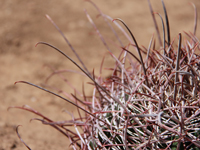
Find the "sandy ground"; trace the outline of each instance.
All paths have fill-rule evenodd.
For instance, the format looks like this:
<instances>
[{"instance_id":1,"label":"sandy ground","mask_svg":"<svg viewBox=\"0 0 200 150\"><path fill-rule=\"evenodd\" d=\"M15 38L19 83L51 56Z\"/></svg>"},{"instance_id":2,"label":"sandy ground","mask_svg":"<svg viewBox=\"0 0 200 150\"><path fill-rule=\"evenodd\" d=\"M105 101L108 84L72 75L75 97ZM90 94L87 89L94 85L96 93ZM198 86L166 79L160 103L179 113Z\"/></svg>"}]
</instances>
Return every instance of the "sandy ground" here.
<instances>
[{"instance_id":1,"label":"sandy ground","mask_svg":"<svg viewBox=\"0 0 200 150\"><path fill-rule=\"evenodd\" d=\"M43 125L37 121L30 122L30 119L37 117L33 114L17 109L6 110L10 106L17 106L28 105L56 121L71 119L69 115L61 111L66 110L76 114L76 110L73 106L54 96L32 87L24 84L13 85L15 81L23 80L31 82L39 85L45 82L45 80L52 72L48 65L56 69L71 69L79 70L59 53L46 46L41 45L35 46L38 41L44 41L52 44L61 49L76 61L78 61L74 54L70 49L62 37L50 22L45 18L45 14L49 15L61 29L78 53L87 67L91 72L95 67L95 74L99 76L99 68L102 58L107 52L105 48L87 19L83 10L86 9L93 19L102 34L108 41L112 40L116 42L113 34L101 17L97 18L98 12L91 4L82 0L58 0L36 0L32 1L22 0L0 0L0 44L0 103L0 150L24 150L26 149L17 136L15 129L17 125L22 125L19 129L20 134L23 139L32 149L43 150L70 149L68 140L60 133L48 126ZM112 0L96 0L95 2L104 13L114 18L120 18L124 20L130 28L135 36L140 46L147 47L151 37L155 31L147 0L128 0L124 1L118 0L110 1ZM165 0L170 22L172 37L177 37L179 32L187 31L193 31L194 21L194 12L193 7L188 2L193 1L200 13L200 0ZM64 73L65 77L79 90L82 91L82 83L84 83L87 95L91 94L91 85L87 85L88 79L78 74L70 73ZM75 92L62 80L58 76L54 76L48 83L52 87L61 89L67 93ZM151 0L154 11L163 14L162 6L160 0ZM108 55L107 54L104 67L111 66L115 61ZM120 49L110 44L111 50L115 55L119 55ZM128 42L122 34L118 30L119 37L122 38L125 46ZM104 70L104 75L109 75L109 71ZM197 29L197 37L200 38L200 33ZM156 17L160 27L160 18Z\"/></svg>"}]
</instances>

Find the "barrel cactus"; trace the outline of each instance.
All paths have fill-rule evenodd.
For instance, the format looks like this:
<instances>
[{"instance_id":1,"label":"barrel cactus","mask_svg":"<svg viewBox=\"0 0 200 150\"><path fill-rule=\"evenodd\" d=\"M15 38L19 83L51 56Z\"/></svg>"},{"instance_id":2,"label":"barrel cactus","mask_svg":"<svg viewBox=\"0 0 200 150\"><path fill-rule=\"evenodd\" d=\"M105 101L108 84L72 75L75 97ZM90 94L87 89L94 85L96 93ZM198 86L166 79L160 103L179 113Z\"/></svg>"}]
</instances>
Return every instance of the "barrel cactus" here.
<instances>
[{"instance_id":1,"label":"barrel cactus","mask_svg":"<svg viewBox=\"0 0 200 150\"><path fill-rule=\"evenodd\" d=\"M122 45L121 53L119 57L114 56L106 44L105 40L86 11L86 15L111 55L116 62L112 69L112 73L109 77L105 78L101 76L97 77L93 72L89 72L82 62L83 67L80 66L67 55L57 48L47 43L43 42L37 43L47 45L59 52L75 64L84 74L90 78L94 86L93 93L90 99L84 96L82 101L74 95L74 102L53 92L41 87L25 81L21 81L17 82L29 84L59 97L77 107L86 113L70 120L59 122L55 122L47 117L28 107L15 107L32 112L43 118L38 120L45 124L52 126L65 135L71 142L71 146L75 149L113 149L115 150L122 149L200 149L200 94L200 55L198 54L200 49L199 42L196 36L196 19L193 33L184 33L185 37L183 40L181 33L171 41L169 23L166 9L163 0L162 2L165 15L163 20L161 15L157 13L162 23L163 39L159 34L155 17L149 0L148 0L160 42L163 41L159 49L155 48L154 38L151 39L148 49L139 47L135 38L128 26L120 19L114 19L102 13L95 4L90 1L97 9L106 22L110 25L111 29L118 39L117 34L110 24L111 20L122 32L127 38L130 44L126 46ZM133 46L137 51L139 58L129 51L129 46ZM54 25L66 40L68 42L61 31L48 15L47 17ZM77 132L70 131L66 126L74 126ZM178 39L176 44L174 39ZM121 27L125 26L126 30ZM17 130L18 136L21 138Z\"/></svg>"}]
</instances>

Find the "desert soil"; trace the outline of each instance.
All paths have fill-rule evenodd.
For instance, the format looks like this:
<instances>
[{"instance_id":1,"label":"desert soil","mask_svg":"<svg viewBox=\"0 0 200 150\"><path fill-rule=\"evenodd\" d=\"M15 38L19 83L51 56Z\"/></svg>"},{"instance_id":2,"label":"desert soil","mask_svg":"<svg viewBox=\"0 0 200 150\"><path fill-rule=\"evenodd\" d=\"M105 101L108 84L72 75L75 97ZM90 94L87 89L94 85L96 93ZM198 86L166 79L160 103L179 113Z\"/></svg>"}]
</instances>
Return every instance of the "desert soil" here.
<instances>
[{"instance_id":1,"label":"desert soil","mask_svg":"<svg viewBox=\"0 0 200 150\"><path fill-rule=\"evenodd\" d=\"M62 134L50 127L43 125L38 121L30 121L31 118L36 118L37 116L31 113L17 109L12 109L6 110L11 106L19 106L28 105L52 119L56 121L71 119L69 115L62 110L66 110L75 114L77 113L75 107L56 97L45 92L25 84L13 84L17 81L23 80L31 82L38 85L44 84L46 79L52 72L51 67L60 70L66 69L79 71L71 62L57 52L46 46L42 45L35 46L36 42L43 41L48 42L62 50L76 61L78 60L62 37L52 24L44 17L47 13L61 29L76 50L82 60L90 71L95 70L95 74L99 76L99 66L104 55L106 56L104 68L114 65L114 59L108 54L106 49L94 31L85 14L84 9L89 13L111 48L112 52L117 56L120 52L120 48L114 44L114 47L111 41L117 42L113 34L101 17L97 17L98 11L89 3L82 0L41 0L28 1L26 0L0 0L0 6L0 79L0 150L26 150L25 146L21 143L15 131L16 126L20 124L19 132L24 141L33 149L42 150L71 149L69 146L70 142ZM121 18L126 22L135 36L140 46L147 47L152 36L156 37L156 33L148 5L148 0L128 0L124 1L118 0L103 0L99 1L95 0L95 4L105 13L113 18ZM175 43L177 43L177 36L180 31L193 32L194 20L194 9L188 2L193 2L196 6L200 15L200 0L165 0L165 2L170 22L171 32L171 36L176 38ZM89 80L84 76L70 72L62 74L75 88L81 92L83 83L88 96L92 93L92 86L87 84ZM61 89L67 93L74 93L73 89L56 74L48 81L48 85L54 88L53 91L58 92L54 89ZM151 0L154 11L163 15L161 1L157 0ZM116 29L125 46L129 44L121 32L110 22L112 26ZM197 37L200 38L200 28L198 24L197 31ZM105 77L111 73L107 70L103 70ZM161 30L160 18L156 16L160 28ZM135 49L129 49L134 53ZM156 39L157 46L159 41Z\"/></svg>"}]
</instances>

